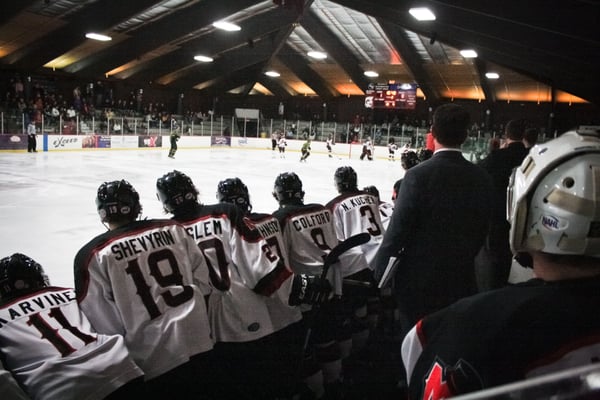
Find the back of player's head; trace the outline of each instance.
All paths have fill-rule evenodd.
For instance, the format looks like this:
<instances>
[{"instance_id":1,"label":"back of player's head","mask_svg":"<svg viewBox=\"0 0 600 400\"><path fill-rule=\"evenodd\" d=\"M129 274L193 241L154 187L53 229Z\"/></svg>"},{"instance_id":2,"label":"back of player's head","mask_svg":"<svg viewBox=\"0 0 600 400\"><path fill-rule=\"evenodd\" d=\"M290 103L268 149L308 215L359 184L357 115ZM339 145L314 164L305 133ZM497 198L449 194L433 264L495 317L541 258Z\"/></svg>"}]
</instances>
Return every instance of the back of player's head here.
<instances>
[{"instance_id":1,"label":"back of player's head","mask_svg":"<svg viewBox=\"0 0 600 400\"><path fill-rule=\"evenodd\" d=\"M13 255L0 259L0 302L3 303L45 287L49 286L49 281L41 265L26 255L18 253L14 253Z\"/></svg>"},{"instance_id":2,"label":"back of player's head","mask_svg":"<svg viewBox=\"0 0 600 400\"><path fill-rule=\"evenodd\" d=\"M539 130L535 127L531 127L526 129L523 136L523 140L526 142L526 146L531 147L537 144L539 134Z\"/></svg>"},{"instance_id":3,"label":"back of player's head","mask_svg":"<svg viewBox=\"0 0 600 400\"><path fill-rule=\"evenodd\" d=\"M285 172L278 175L274 183L273 195L280 204L288 204L292 203L299 204L303 204L304 194L302 183L298 175L293 172Z\"/></svg>"},{"instance_id":4,"label":"back of player's head","mask_svg":"<svg viewBox=\"0 0 600 400\"><path fill-rule=\"evenodd\" d=\"M419 163L427 160L433 156L433 151L424 147L422 148L421 148L416 152L418 160Z\"/></svg>"},{"instance_id":5,"label":"back of player's head","mask_svg":"<svg viewBox=\"0 0 600 400\"><path fill-rule=\"evenodd\" d=\"M157 179L156 186L157 196L163 205L165 212L175 214L188 208L189 206L197 203L198 191L190 178L182 172L175 170Z\"/></svg>"},{"instance_id":6,"label":"back of player's head","mask_svg":"<svg viewBox=\"0 0 600 400\"><path fill-rule=\"evenodd\" d=\"M363 188L363 192L364 191L378 198L378 199L380 198L380 194L379 191L376 186L372 185L371 185Z\"/></svg>"},{"instance_id":7,"label":"back of player's head","mask_svg":"<svg viewBox=\"0 0 600 400\"><path fill-rule=\"evenodd\" d=\"M406 151L401 154L401 160L400 158L402 168L406 170L407 170L417 165L420 161L416 152L412 151Z\"/></svg>"},{"instance_id":8,"label":"back of player's head","mask_svg":"<svg viewBox=\"0 0 600 400\"><path fill-rule=\"evenodd\" d=\"M237 177L235 178L228 178L218 183L216 196L218 201L221 202L232 203L241 209L246 213L251 211L252 207L249 198L249 194L247 186Z\"/></svg>"},{"instance_id":9,"label":"back of player's head","mask_svg":"<svg viewBox=\"0 0 600 400\"><path fill-rule=\"evenodd\" d=\"M597 191L600 186L600 140L597 135L586 135L570 131L549 142L535 146L519 167L515 168L508 187L507 200L507 213L510 224L510 244L514 253L536 251L550 254L565 255L579 255L600 258L600 218L597 211L600 207L600 196Z\"/></svg>"},{"instance_id":10,"label":"back of player's head","mask_svg":"<svg viewBox=\"0 0 600 400\"><path fill-rule=\"evenodd\" d=\"M432 133L436 140L442 145L448 147L459 147L466 139L468 134L467 130L470 122L470 116L468 112L464 107L454 103L447 103L436 108L433 117Z\"/></svg>"},{"instance_id":11,"label":"back of player's head","mask_svg":"<svg viewBox=\"0 0 600 400\"><path fill-rule=\"evenodd\" d=\"M394 201L397 199L398 193L399 192L402 181L402 179L399 179L394 183L393 188L392 195L391 199Z\"/></svg>"},{"instance_id":12,"label":"back of player's head","mask_svg":"<svg viewBox=\"0 0 600 400\"><path fill-rule=\"evenodd\" d=\"M504 133L507 139L510 139L516 141L521 141L523 138L525 130L527 126L527 121L523 119L515 119L508 121L505 127Z\"/></svg>"},{"instance_id":13,"label":"back of player's head","mask_svg":"<svg viewBox=\"0 0 600 400\"><path fill-rule=\"evenodd\" d=\"M142 209L137 191L133 187L127 180L116 180L115 181L105 182L100 185L97 192L96 201L97 210L102 222L113 223L130 222L136 220L141 213Z\"/></svg>"},{"instance_id":14,"label":"back of player's head","mask_svg":"<svg viewBox=\"0 0 600 400\"><path fill-rule=\"evenodd\" d=\"M336 188L340 194L341 193L352 191L358 191L357 182L357 175L354 169L350 166L344 166L337 168L334 174L334 180Z\"/></svg>"}]
</instances>

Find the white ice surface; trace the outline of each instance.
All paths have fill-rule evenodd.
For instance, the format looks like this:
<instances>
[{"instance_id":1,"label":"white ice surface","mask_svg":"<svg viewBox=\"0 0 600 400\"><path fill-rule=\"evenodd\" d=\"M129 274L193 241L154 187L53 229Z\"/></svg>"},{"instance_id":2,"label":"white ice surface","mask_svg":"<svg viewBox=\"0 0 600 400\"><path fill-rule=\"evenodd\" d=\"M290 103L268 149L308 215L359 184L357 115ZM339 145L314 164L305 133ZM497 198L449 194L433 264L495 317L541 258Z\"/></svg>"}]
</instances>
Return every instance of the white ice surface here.
<instances>
[{"instance_id":1,"label":"white ice surface","mask_svg":"<svg viewBox=\"0 0 600 400\"><path fill-rule=\"evenodd\" d=\"M333 182L334 171L340 166L350 165L358 172L358 186L376 185L384 201L391 201L393 183L405 174L399 161L391 162L383 158L372 161L359 161L358 155L329 158L324 154L312 154L306 163L299 163L299 152L288 152L284 160L270 150L218 149L179 149L174 160L167 157L168 149L130 150L112 150L23 153L0 153L0 258L20 251L43 265L53 285L73 287L73 258L83 245L106 229L100 222L95 207L96 190L102 182L123 179L128 180L140 194L144 218L167 218L156 196L155 184L157 178L174 169L180 170L190 176L200 192L200 200L206 204L214 203L217 183L225 178L238 177L248 186L254 210L260 212L273 212L278 206L272 195L273 182L280 172L295 171L304 183L305 202L325 203L337 195Z\"/></svg>"}]
</instances>

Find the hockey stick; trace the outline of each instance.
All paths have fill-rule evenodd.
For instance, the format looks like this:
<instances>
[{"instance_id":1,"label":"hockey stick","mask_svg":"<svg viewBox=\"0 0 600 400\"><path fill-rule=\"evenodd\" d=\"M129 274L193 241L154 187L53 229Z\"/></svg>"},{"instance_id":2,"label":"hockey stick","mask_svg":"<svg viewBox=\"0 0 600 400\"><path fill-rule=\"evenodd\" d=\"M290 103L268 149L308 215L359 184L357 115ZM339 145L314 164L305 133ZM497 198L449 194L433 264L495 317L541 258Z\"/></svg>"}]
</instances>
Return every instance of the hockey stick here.
<instances>
[{"instance_id":1,"label":"hockey stick","mask_svg":"<svg viewBox=\"0 0 600 400\"><path fill-rule=\"evenodd\" d=\"M324 258L323 269L320 278L325 279L331 265L336 263L341 255L350 249L361 245L368 242L372 236L368 233L364 232L352 236L345 240L338 243ZM310 318L306 320L306 330L300 355L300 359L296 375L295 384L299 383L304 362L304 358L307 351L314 324L318 311L319 313L320 304L318 303L313 305L310 314L309 313Z\"/></svg>"}]
</instances>

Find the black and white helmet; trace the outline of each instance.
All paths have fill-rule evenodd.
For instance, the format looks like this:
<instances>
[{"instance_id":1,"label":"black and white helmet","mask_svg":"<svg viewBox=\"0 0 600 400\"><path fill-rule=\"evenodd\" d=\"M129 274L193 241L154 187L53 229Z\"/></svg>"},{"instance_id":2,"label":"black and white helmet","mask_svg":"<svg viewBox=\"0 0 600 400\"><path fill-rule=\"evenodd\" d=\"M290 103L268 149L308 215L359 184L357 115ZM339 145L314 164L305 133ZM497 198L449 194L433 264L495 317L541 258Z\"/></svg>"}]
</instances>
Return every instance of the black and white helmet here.
<instances>
[{"instance_id":1,"label":"black and white helmet","mask_svg":"<svg viewBox=\"0 0 600 400\"><path fill-rule=\"evenodd\" d=\"M357 175L355 171L352 167L348 166L342 166L335 171L334 178L335 185L339 193L342 193L352 191L358 191L357 182Z\"/></svg>"},{"instance_id":2,"label":"black and white helmet","mask_svg":"<svg viewBox=\"0 0 600 400\"><path fill-rule=\"evenodd\" d=\"M0 259L0 301L4 303L25 294L36 291L38 289L49 286L49 280L41 265L29 257L23 254L17 253L10 256Z\"/></svg>"},{"instance_id":3,"label":"black and white helmet","mask_svg":"<svg viewBox=\"0 0 600 400\"><path fill-rule=\"evenodd\" d=\"M97 210L102 222L131 221L136 220L141 213L142 209L139 199L139 194L127 180L116 180L109 182L105 182L100 185L97 192L96 202Z\"/></svg>"},{"instance_id":4,"label":"black and white helmet","mask_svg":"<svg viewBox=\"0 0 600 400\"><path fill-rule=\"evenodd\" d=\"M298 175L293 172L285 172L277 176L274 184L273 195L280 204L293 203L297 203L302 204L303 202L305 192L303 190L302 183Z\"/></svg>"},{"instance_id":5,"label":"black and white helmet","mask_svg":"<svg viewBox=\"0 0 600 400\"><path fill-rule=\"evenodd\" d=\"M228 178L218 183L216 198L220 202L232 203L241 209L246 213L250 212L252 208L249 198L249 194L247 186L237 177L235 178Z\"/></svg>"},{"instance_id":6,"label":"black and white helmet","mask_svg":"<svg viewBox=\"0 0 600 400\"><path fill-rule=\"evenodd\" d=\"M164 175L156 181L157 196L163 205L165 212L175 214L179 211L186 208L190 205L197 203L197 197L199 193L192 181L187 175L179 171L175 170Z\"/></svg>"}]
</instances>

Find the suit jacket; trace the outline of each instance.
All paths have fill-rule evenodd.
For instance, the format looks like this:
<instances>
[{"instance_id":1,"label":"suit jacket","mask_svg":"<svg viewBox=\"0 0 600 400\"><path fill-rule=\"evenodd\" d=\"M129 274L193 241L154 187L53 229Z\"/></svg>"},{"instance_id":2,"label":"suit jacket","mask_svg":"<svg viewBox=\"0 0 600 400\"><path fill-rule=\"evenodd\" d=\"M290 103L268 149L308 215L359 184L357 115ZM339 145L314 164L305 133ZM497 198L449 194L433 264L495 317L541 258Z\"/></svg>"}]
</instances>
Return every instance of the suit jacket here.
<instances>
[{"instance_id":1,"label":"suit jacket","mask_svg":"<svg viewBox=\"0 0 600 400\"><path fill-rule=\"evenodd\" d=\"M491 211L492 183L489 175L480 167L466 160L459 151L444 151L435 153L433 157L407 171L398 194L389 226L375 260L375 277L379 280L391 256L396 255L400 249L404 248L402 260L394 278L394 289L401 311L408 316L408 322L413 324L424 315L440 309L459 299L476 293L474 270L474 258L481 246L487 233Z\"/></svg>"}]
</instances>

